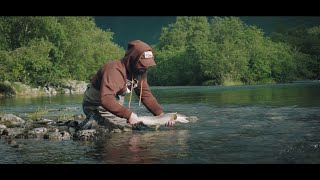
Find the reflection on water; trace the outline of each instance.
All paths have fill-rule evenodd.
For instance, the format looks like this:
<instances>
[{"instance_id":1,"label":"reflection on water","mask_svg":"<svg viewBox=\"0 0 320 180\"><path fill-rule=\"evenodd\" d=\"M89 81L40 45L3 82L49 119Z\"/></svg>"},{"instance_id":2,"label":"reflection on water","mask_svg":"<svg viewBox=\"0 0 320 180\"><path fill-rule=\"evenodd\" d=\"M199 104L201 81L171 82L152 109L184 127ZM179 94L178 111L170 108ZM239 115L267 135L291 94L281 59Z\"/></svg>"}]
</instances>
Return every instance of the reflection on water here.
<instances>
[{"instance_id":1,"label":"reflection on water","mask_svg":"<svg viewBox=\"0 0 320 180\"><path fill-rule=\"evenodd\" d=\"M116 136L111 136L108 138L99 140L96 144L96 147L92 149L92 151L88 152L86 156L93 156L98 162L103 163L115 163L119 164L126 163L160 163L166 159L175 158L184 154L187 154L189 150L187 143L188 134L188 130L173 130L171 129L165 130L164 129L160 131L149 131L128 133L120 134Z\"/></svg>"},{"instance_id":2,"label":"reflection on water","mask_svg":"<svg viewBox=\"0 0 320 180\"><path fill-rule=\"evenodd\" d=\"M21 147L14 149L0 140L0 163L105 163L109 164L136 163L189 163L269 163L320 163L320 82L311 84L288 84L249 86L217 87L154 87L153 92L166 112L176 112L190 116L197 116L200 120L194 123L176 125L172 127L160 127L160 131L144 130L110 135L95 142L68 141L62 142L39 140L19 140ZM76 96L64 96L31 98L27 100L20 98L1 99L0 105L1 111L23 113L32 111L38 107L45 106L54 109L66 107L81 107L82 95ZM132 104L132 110L139 115L151 115L144 106L139 107L137 97ZM71 113L82 113L81 108L69 112Z\"/></svg>"}]
</instances>

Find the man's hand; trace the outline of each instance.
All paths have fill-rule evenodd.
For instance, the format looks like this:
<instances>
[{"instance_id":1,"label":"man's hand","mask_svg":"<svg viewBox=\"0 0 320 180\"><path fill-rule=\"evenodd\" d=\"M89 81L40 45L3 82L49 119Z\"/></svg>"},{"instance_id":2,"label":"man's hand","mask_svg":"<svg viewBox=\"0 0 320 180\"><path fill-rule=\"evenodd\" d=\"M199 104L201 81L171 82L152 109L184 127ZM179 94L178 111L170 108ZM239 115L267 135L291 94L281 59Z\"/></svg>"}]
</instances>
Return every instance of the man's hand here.
<instances>
[{"instance_id":1,"label":"man's hand","mask_svg":"<svg viewBox=\"0 0 320 180\"><path fill-rule=\"evenodd\" d=\"M132 113L129 119L128 118L128 123L132 125L136 125L136 124L141 122L138 117L137 114L136 114L132 112Z\"/></svg>"},{"instance_id":2,"label":"man's hand","mask_svg":"<svg viewBox=\"0 0 320 180\"><path fill-rule=\"evenodd\" d=\"M175 121L169 121L164 125L167 126L173 126L175 123Z\"/></svg>"},{"instance_id":3,"label":"man's hand","mask_svg":"<svg viewBox=\"0 0 320 180\"><path fill-rule=\"evenodd\" d=\"M169 121L164 125L167 126L173 126L175 123L175 121ZM163 111L162 113L157 116L160 116L164 114L164 113Z\"/></svg>"}]
</instances>

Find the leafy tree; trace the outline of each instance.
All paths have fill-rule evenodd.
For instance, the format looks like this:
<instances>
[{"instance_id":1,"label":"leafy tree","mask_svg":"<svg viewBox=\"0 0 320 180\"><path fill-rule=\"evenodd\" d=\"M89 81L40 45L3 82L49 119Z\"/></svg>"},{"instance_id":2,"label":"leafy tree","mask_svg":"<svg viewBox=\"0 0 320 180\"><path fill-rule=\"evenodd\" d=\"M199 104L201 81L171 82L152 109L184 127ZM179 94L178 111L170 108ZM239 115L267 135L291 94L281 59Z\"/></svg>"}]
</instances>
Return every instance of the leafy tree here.
<instances>
[{"instance_id":1,"label":"leafy tree","mask_svg":"<svg viewBox=\"0 0 320 180\"><path fill-rule=\"evenodd\" d=\"M300 27L289 29L285 31L279 31L272 33L271 37L273 41L289 44L295 56L295 62L298 68L296 74L298 74L300 79L313 79L320 78L320 26L316 26L312 27Z\"/></svg>"},{"instance_id":2,"label":"leafy tree","mask_svg":"<svg viewBox=\"0 0 320 180\"><path fill-rule=\"evenodd\" d=\"M23 17L17 16L11 17L0 17L0 65L1 63L0 73L4 74L0 79L1 80L18 81L31 84L38 86L43 86L52 85L57 86L61 84L61 79L87 80L90 75L97 71L100 66L108 60L116 59L122 57L124 53L124 49L112 42L113 33L109 30L103 30L95 26L94 17L37 17L29 16Z\"/></svg>"},{"instance_id":3,"label":"leafy tree","mask_svg":"<svg viewBox=\"0 0 320 180\"><path fill-rule=\"evenodd\" d=\"M208 17L177 17L176 22L163 28L157 45L158 53L157 59L158 65L157 69L150 72L154 84L167 85L173 84L178 85L219 84L223 84L226 82L239 82L249 84L271 82L275 81L280 82L284 82L296 78L295 72L297 71L294 53L288 45L284 43L273 42L269 38L265 37L263 31L254 26L249 26L244 23L237 17L214 17L208 22Z\"/></svg>"},{"instance_id":4,"label":"leafy tree","mask_svg":"<svg viewBox=\"0 0 320 180\"><path fill-rule=\"evenodd\" d=\"M197 48L200 45L207 39L209 32L209 25L207 17L177 17L175 24L171 24L167 27L164 27L160 36L159 41L156 47L157 51L157 69L161 69L165 71L155 70L150 72L150 77L155 77L154 73L160 74L159 72L165 77L170 77L169 79L165 78L154 80L154 84L173 84L177 85L194 84L200 84L201 82L200 64L198 56L196 56ZM172 68L175 72L171 72Z\"/></svg>"}]
</instances>

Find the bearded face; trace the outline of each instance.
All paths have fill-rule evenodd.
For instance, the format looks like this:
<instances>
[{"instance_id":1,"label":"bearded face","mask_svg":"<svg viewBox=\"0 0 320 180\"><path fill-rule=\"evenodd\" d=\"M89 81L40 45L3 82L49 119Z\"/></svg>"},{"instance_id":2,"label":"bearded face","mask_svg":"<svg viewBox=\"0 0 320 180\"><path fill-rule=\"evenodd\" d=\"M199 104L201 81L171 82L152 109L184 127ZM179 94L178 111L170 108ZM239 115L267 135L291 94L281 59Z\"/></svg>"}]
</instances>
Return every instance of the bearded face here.
<instances>
[{"instance_id":1,"label":"bearded face","mask_svg":"<svg viewBox=\"0 0 320 180\"><path fill-rule=\"evenodd\" d=\"M143 64L140 62L138 62L135 69L134 68L134 73L137 75L141 75L145 73L146 73L147 69L144 65L143 67Z\"/></svg>"},{"instance_id":2,"label":"bearded face","mask_svg":"<svg viewBox=\"0 0 320 180\"><path fill-rule=\"evenodd\" d=\"M146 68L140 68L142 69L137 69L135 72L136 75L140 75L144 74L147 70Z\"/></svg>"}]
</instances>

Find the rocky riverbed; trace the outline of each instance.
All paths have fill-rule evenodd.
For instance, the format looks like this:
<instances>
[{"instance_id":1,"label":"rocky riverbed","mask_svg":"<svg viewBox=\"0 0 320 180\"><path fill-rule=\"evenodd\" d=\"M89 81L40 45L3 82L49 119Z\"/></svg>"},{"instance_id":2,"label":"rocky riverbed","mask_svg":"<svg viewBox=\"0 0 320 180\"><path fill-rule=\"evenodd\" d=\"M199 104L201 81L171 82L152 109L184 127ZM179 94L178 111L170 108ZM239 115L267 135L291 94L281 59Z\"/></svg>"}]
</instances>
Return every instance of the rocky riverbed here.
<instances>
[{"instance_id":1,"label":"rocky riverbed","mask_svg":"<svg viewBox=\"0 0 320 180\"><path fill-rule=\"evenodd\" d=\"M64 120L64 121L45 118L42 118L38 120L32 120L24 119L20 117L13 114L4 114L0 116L0 137L4 142L9 144L13 147L19 147L19 144L16 143L15 139L28 139L33 138L53 140L80 140L85 141L92 140L96 140L99 138L111 133L117 133L128 132L132 131L132 126L126 123L126 119L120 118L115 116L111 116L107 118L103 118L98 124L94 119L88 119L85 127L80 127L80 123L85 120L85 115L74 115L74 120Z\"/></svg>"}]
</instances>

